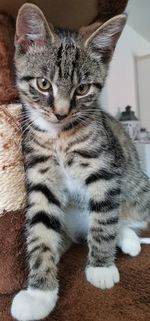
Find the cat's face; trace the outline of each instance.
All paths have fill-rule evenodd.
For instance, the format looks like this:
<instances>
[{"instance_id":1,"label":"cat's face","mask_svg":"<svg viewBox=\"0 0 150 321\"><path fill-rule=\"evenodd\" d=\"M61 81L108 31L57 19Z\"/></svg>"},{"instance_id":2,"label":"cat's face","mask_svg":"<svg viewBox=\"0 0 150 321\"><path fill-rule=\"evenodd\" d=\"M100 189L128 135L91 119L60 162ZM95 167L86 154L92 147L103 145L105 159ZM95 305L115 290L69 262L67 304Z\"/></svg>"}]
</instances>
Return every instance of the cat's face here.
<instances>
[{"instance_id":1,"label":"cat's face","mask_svg":"<svg viewBox=\"0 0 150 321\"><path fill-rule=\"evenodd\" d=\"M55 30L51 27L49 27L41 11L35 6L30 4L26 4L21 7L18 15L16 29L16 39L15 43L16 47L15 61L17 74L17 84L20 92L21 98L28 110L34 121L40 117L48 123L65 124L79 118L82 122L87 117L92 115L93 111L96 107L96 102L98 98L106 77L109 63L118 38L125 23L126 17L121 15L112 19L103 25L98 24L83 28L78 32L74 32L62 30Z\"/></svg>"}]
</instances>

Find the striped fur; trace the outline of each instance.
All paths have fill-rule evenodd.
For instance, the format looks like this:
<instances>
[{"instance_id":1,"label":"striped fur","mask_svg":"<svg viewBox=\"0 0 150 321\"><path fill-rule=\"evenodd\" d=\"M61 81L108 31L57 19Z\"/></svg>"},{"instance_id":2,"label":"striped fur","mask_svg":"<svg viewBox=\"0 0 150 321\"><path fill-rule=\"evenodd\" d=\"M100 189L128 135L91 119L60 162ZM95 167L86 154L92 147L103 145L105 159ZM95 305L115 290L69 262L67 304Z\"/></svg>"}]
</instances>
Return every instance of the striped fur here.
<instances>
[{"instance_id":1,"label":"striped fur","mask_svg":"<svg viewBox=\"0 0 150 321\"><path fill-rule=\"evenodd\" d=\"M41 27L42 45L34 36L31 44L27 43L25 47L18 29L17 30L21 40L17 40L15 61L16 65L18 87L23 104L23 148L26 174L28 197L27 220L26 229L27 251L29 266L29 278L28 283L30 288L42 290L53 290L58 287L57 272L57 264L62 253L70 246L72 241L77 241L82 237L87 237L89 250L86 273L87 279L96 286L103 288L112 286L119 281L119 274L114 264L117 242L121 230L124 226L128 227L149 222L150 198L150 185L147 177L141 170L137 154L132 142L119 123L109 115L101 110L97 101L106 78L108 67L108 59L104 59L105 52L104 47L105 45L110 57L125 22L125 16L119 16L106 23L103 28L93 32L88 39L78 32L51 30L47 33L47 26L42 14L34 5L24 5L19 17L24 14L30 29L30 12L34 10L37 27L36 36L38 31L38 23ZM36 88L36 77L48 78L53 86L48 92L44 93ZM76 93L76 88L81 84L90 84L89 92L85 95L79 97ZM56 114L68 114L63 120L58 121ZM26 10L28 14L28 18L26 18ZM31 35L28 29L27 34ZM77 210L73 210L76 205Z\"/></svg>"}]
</instances>

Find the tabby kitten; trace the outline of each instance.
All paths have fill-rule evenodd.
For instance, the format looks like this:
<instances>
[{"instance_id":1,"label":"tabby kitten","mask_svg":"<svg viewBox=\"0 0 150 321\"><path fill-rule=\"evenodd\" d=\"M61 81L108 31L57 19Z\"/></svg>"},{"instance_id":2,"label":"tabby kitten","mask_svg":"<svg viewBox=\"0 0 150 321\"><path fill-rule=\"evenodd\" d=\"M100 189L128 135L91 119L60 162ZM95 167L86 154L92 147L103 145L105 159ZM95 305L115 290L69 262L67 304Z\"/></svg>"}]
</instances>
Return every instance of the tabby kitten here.
<instances>
[{"instance_id":1,"label":"tabby kitten","mask_svg":"<svg viewBox=\"0 0 150 321\"><path fill-rule=\"evenodd\" d=\"M29 268L28 287L17 294L13 300L11 312L16 319L24 321L41 319L47 316L55 307L58 297L57 264L61 256L73 242L77 242L82 238L87 238L89 250L85 274L88 281L93 285L101 289L112 288L114 284L119 282L119 272L115 264L116 247L119 246L123 252L133 256L138 255L141 249L140 240L134 230L138 228L144 228L150 220L150 185L147 177L141 170L136 151L130 139L118 122L109 115L100 109L98 102L99 95L104 85L109 63L117 41L126 22L126 15L118 15L102 25L96 24L86 28L82 28L79 32L55 29L47 23L40 9L31 4L24 4L19 11L17 19L15 44L16 48L15 60L17 77L17 84L23 106L23 147L28 197L26 228L27 253Z\"/></svg>"}]
</instances>

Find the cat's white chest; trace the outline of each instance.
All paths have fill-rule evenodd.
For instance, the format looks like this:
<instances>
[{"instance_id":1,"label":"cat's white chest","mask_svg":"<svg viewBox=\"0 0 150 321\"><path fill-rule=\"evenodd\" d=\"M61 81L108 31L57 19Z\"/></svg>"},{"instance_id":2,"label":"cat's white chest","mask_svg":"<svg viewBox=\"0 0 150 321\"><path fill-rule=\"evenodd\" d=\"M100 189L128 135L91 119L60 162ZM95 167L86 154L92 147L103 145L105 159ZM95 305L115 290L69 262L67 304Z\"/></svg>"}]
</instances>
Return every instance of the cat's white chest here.
<instances>
[{"instance_id":1,"label":"cat's white chest","mask_svg":"<svg viewBox=\"0 0 150 321\"><path fill-rule=\"evenodd\" d=\"M78 205L82 206L84 206L80 204L85 204L86 202L86 192L84 184L81 181L79 176L78 175L77 169L75 170L69 168L64 166L64 162L60 164L63 176L65 188L67 191L70 198L71 199L75 201Z\"/></svg>"},{"instance_id":2,"label":"cat's white chest","mask_svg":"<svg viewBox=\"0 0 150 321\"><path fill-rule=\"evenodd\" d=\"M77 207L71 205L67 207L65 211L65 220L64 222L66 227L67 233L74 242L80 242L80 240L83 240L87 238L87 235L89 230L90 222L90 218L88 209L81 209Z\"/></svg>"},{"instance_id":3,"label":"cat's white chest","mask_svg":"<svg viewBox=\"0 0 150 321\"><path fill-rule=\"evenodd\" d=\"M78 176L74 171L69 168L65 166L65 156L62 151L58 150L57 155L59 158L59 162L62 173L64 185L68 195L69 203L65 210L65 223L64 221L67 231L67 232L74 242L77 242L81 240L79 239L86 239L89 228L89 212L87 206L87 200L86 191L84 186L81 182Z\"/></svg>"},{"instance_id":4,"label":"cat's white chest","mask_svg":"<svg viewBox=\"0 0 150 321\"><path fill-rule=\"evenodd\" d=\"M55 145L55 149L56 157L60 167L60 169L63 179L64 184L66 188L71 194L76 192L80 188L79 186L79 182L77 182L77 178L76 180L72 172L66 165L66 155L62 148L61 143L62 142L58 140Z\"/></svg>"},{"instance_id":5,"label":"cat's white chest","mask_svg":"<svg viewBox=\"0 0 150 321\"><path fill-rule=\"evenodd\" d=\"M69 172L65 171L65 175L64 177L65 181L65 185L69 195L71 196L69 197L80 203L84 202L86 197L84 187L79 181L78 178L73 177Z\"/></svg>"}]
</instances>

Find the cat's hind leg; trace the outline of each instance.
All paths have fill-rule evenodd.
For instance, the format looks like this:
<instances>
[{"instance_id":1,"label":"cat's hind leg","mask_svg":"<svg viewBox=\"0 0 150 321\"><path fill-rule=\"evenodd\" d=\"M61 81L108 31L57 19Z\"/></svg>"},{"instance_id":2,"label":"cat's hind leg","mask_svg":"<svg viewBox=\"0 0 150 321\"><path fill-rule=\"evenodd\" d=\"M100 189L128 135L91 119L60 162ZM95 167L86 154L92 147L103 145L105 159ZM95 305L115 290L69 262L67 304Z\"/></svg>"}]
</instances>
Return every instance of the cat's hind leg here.
<instances>
[{"instance_id":1,"label":"cat's hind leg","mask_svg":"<svg viewBox=\"0 0 150 321\"><path fill-rule=\"evenodd\" d=\"M138 256L141 250L141 244L150 244L150 238L145 238L141 237L141 231L146 229L148 225L148 222L147 217L148 219L147 209L145 209L145 214L143 208L143 212L139 210L139 208L138 204L134 204L134 206L129 206L131 207L126 208L126 213L125 217L123 212L123 214L120 221L120 227L118 232L117 241L117 246L121 249L123 253L133 256Z\"/></svg>"},{"instance_id":2,"label":"cat's hind leg","mask_svg":"<svg viewBox=\"0 0 150 321\"><path fill-rule=\"evenodd\" d=\"M118 233L117 241L117 245L123 252L132 256L135 256L139 254L141 250L141 244L150 244L150 239L145 239L140 237L140 231L145 230L150 222L150 183L148 178L143 172L139 172L135 173L136 181L136 185L132 179L127 181L125 185L126 187L124 193L126 195L126 199L125 203L122 208L120 215L120 227Z\"/></svg>"}]
</instances>

